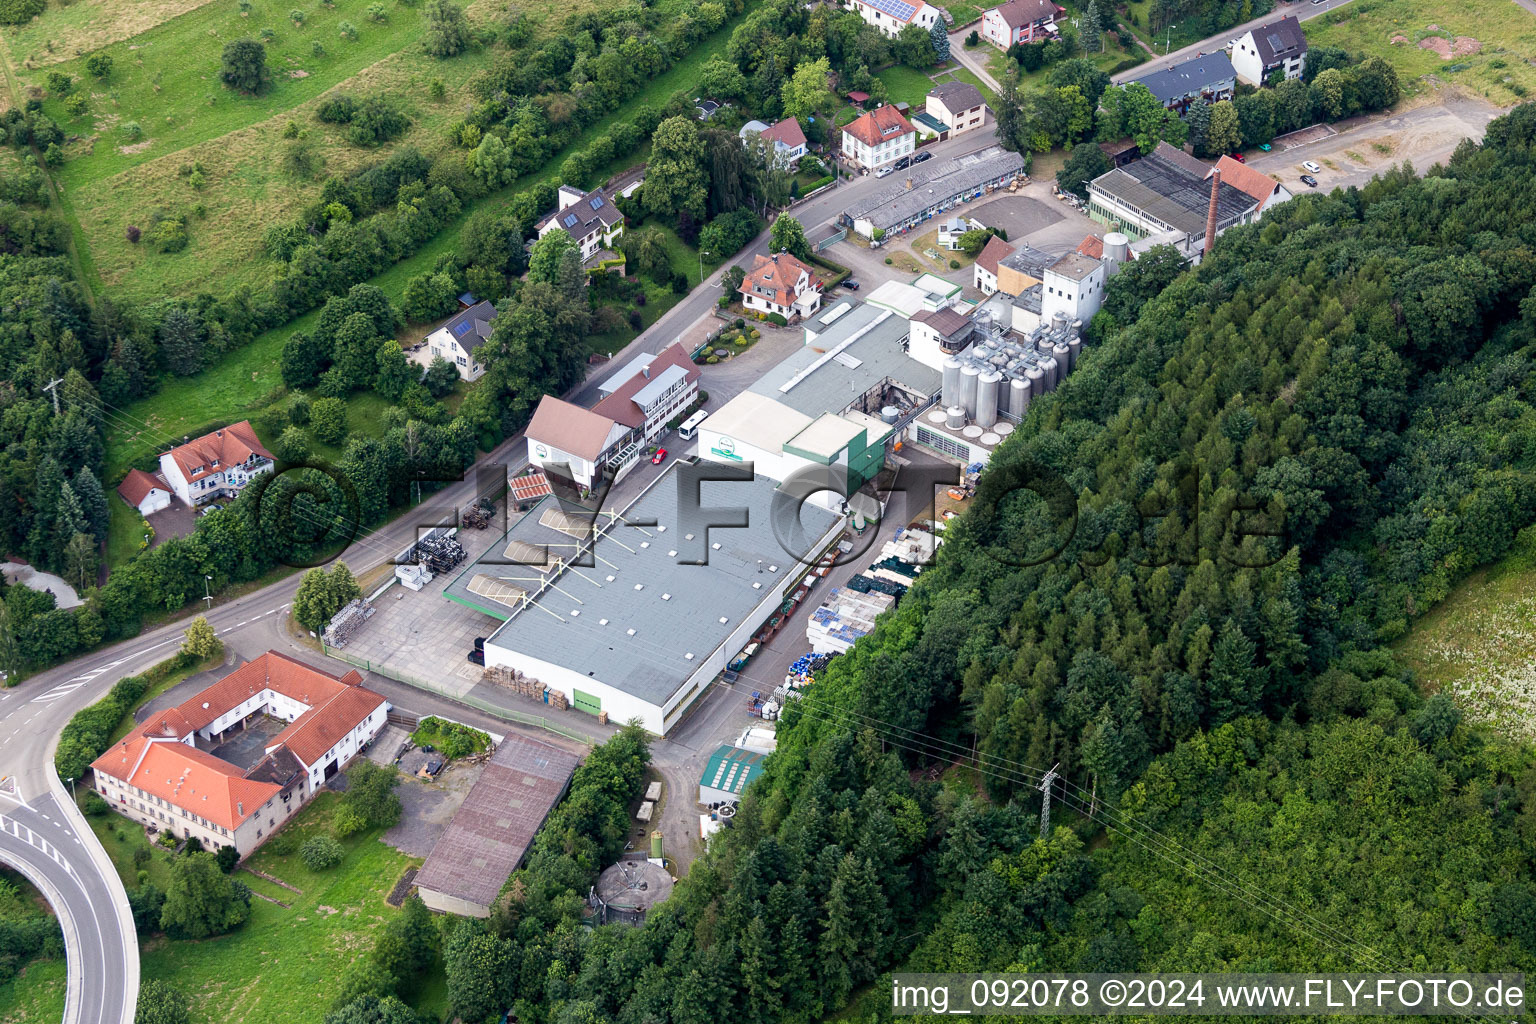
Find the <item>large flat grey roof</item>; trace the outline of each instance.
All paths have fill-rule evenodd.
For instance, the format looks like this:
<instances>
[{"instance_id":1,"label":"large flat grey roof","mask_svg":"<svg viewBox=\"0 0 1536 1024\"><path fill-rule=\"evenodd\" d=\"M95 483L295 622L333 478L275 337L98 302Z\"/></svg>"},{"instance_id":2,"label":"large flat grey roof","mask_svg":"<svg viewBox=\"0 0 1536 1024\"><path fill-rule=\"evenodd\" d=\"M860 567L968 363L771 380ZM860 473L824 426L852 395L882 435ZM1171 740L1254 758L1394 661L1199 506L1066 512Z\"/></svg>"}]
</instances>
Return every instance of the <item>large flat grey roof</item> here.
<instances>
[{"instance_id":1,"label":"large flat grey roof","mask_svg":"<svg viewBox=\"0 0 1536 1024\"><path fill-rule=\"evenodd\" d=\"M927 396L938 390L942 374L908 356L902 347L911 327L907 320L890 310L865 303L856 306L816 336L813 343L802 348L764 373L748 390L770 398L814 418L826 412L840 412L862 394L889 377Z\"/></svg>"},{"instance_id":2,"label":"large flat grey roof","mask_svg":"<svg viewBox=\"0 0 1536 1024\"><path fill-rule=\"evenodd\" d=\"M841 518L826 509L779 499L776 482L763 477L750 481L699 481L688 462L676 462L607 528L609 510L598 513L603 526L590 552L554 572L551 586L539 593L537 581L516 584L540 596L524 609L506 608L512 617L487 640L487 644L560 665L659 707L673 695L692 672L767 600L783 593L799 557L813 557L813 547ZM507 540L575 558L583 541L549 525L559 505L547 497L510 527ZM536 566L497 565L481 560L460 575L448 592L476 576L525 578L537 575ZM681 492L698 487L697 508L686 505ZM721 464L710 462L699 468L718 473ZM489 554L499 556L505 545L497 544ZM741 522L744 526L705 525Z\"/></svg>"},{"instance_id":3,"label":"large flat grey roof","mask_svg":"<svg viewBox=\"0 0 1536 1024\"><path fill-rule=\"evenodd\" d=\"M844 211L851 220L868 219L878 228L886 228L912 218L932 206L973 191L985 183L1006 175L1023 173L1024 156L993 146L983 150L948 160L932 160L892 175L893 184L853 204ZM912 186L907 188L905 182L910 179Z\"/></svg>"},{"instance_id":4,"label":"large flat grey roof","mask_svg":"<svg viewBox=\"0 0 1536 1024\"><path fill-rule=\"evenodd\" d=\"M1098 190L1193 237L1203 236L1209 208L1210 183L1187 168L1154 153L1116 169L1112 169L1090 183L1090 190ZM1256 200L1224 181L1218 187L1218 226L1223 229L1256 207Z\"/></svg>"},{"instance_id":5,"label":"large flat grey roof","mask_svg":"<svg viewBox=\"0 0 1536 1024\"><path fill-rule=\"evenodd\" d=\"M578 763L578 757L563 750L510 734L496 749L461 806L432 849L415 880L416 886L489 908L512 872L516 869L548 815L559 800Z\"/></svg>"}]
</instances>

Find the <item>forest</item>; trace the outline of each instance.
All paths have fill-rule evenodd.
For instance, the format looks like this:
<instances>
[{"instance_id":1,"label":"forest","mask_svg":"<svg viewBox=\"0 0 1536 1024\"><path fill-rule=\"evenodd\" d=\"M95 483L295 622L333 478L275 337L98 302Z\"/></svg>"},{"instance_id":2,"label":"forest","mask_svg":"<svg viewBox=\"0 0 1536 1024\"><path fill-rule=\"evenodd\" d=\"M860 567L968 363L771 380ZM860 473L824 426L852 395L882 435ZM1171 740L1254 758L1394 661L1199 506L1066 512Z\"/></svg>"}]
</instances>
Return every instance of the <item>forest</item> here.
<instances>
[{"instance_id":1,"label":"forest","mask_svg":"<svg viewBox=\"0 0 1536 1024\"><path fill-rule=\"evenodd\" d=\"M492 971L519 1020L565 1024L890 1018L881 974L894 970L1527 970L1536 964L1536 755L1466 721L1448 696L1423 693L1386 647L1473 568L1498 558L1536 514L1536 255L1527 236L1536 206L1536 105L1493 121L1487 139L1420 177L1400 168L1355 191L1303 196L1223 238L1197 269L1160 252L1117 275L1081 366L996 455L974 502L906 601L788 708L776 754L729 829L642 928L583 929L575 902L549 898L551 877L577 892L583 879L544 859L515 876L488 928L500 940ZM1062 775L1050 835L1038 835L1040 770L1056 763ZM481 966L462 957L449 963L450 990L465 991Z\"/></svg>"}]
</instances>

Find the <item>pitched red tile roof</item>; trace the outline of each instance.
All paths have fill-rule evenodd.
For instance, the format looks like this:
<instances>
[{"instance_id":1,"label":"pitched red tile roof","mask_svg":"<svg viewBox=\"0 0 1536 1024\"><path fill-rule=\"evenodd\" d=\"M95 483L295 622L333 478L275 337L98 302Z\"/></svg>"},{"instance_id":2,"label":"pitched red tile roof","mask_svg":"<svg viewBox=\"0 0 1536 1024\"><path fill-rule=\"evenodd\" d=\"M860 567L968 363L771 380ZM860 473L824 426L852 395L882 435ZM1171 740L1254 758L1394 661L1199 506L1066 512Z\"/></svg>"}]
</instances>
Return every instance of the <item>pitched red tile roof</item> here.
<instances>
[{"instance_id":1,"label":"pitched red tile roof","mask_svg":"<svg viewBox=\"0 0 1536 1024\"><path fill-rule=\"evenodd\" d=\"M807 140L796 118L787 118L773 125L759 134L763 140L780 142L790 148L806 145Z\"/></svg>"},{"instance_id":2,"label":"pitched red tile roof","mask_svg":"<svg viewBox=\"0 0 1536 1024\"><path fill-rule=\"evenodd\" d=\"M664 370L671 366L676 366L685 370L688 380L696 380L702 375L699 367L694 364L687 351L679 343L673 343L656 355L653 360L593 407L592 412L634 428L644 427L646 414L633 400L633 396L653 380Z\"/></svg>"},{"instance_id":3,"label":"pitched red tile roof","mask_svg":"<svg viewBox=\"0 0 1536 1024\"><path fill-rule=\"evenodd\" d=\"M912 125L893 105L888 104L866 113L844 127L843 131L868 146L877 146L883 142L915 131Z\"/></svg>"},{"instance_id":4,"label":"pitched red tile roof","mask_svg":"<svg viewBox=\"0 0 1536 1024\"><path fill-rule=\"evenodd\" d=\"M1228 155L1224 155L1217 162L1214 169L1220 172L1222 182L1236 188L1259 202L1261 209L1281 185L1277 180L1254 168L1250 167Z\"/></svg>"},{"instance_id":5,"label":"pitched red tile roof","mask_svg":"<svg viewBox=\"0 0 1536 1024\"><path fill-rule=\"evenodd\" d=\"M743 295L751 294L768 298L777 304L787 306L793 304L798 295L796 288L801 271L810 276L813 291L821 287L814 270L788 252L768 256L758 255L754 257L754 265L746 275L739 290ZM764 297L762 289L766 289L770 293Z\"/></svg>"},{"instance_id":6,"label":"pitched red tile roof","mask_svg":"<svg viewBox=\"0 0 1536 1024\"><path fill-rule=\"evenodd\" d=\"M128 504L137 507L155 488L169 493L169 488L154 476L141 470L132 469L116 490Z\"/></svg>"},{"instance_id":7,"label":"pitched red tile roof","mask_svg":"<svg viewBox=\"0 0 1536 1024\"><path fill-rule=\"evenodd\" d=\"M226 829L235 830L282 789L275 784L247 779L236 766L176 740L155 738L135 733L112 747L92 764L93 771L111 776Z\"/></svg>"},{"instance_id":8,"label":"pitched red tile roof","mask_svg":"<svg viewBox=\"0 0 1536 1024\"><path fill-rule=\"evenodd\" d=\"M985 246L979 254L976 261L978 265L992 274L997 275L999 262L1014 252L1014 248L997 236L993 235L988 238Z\"/></svg>"},{"instance_id":9,"label":"pitched red tile roof","mask_svg":"<svg viewBox=\"0 0 1536 1024\"><path fill-rule=\"evenodd\" d=\"M275 457L261 445L249 421L242 421L193 440L172 450L169 454L181 470L184 477L190 482L245 462L254 455L269 459Z\"/></svg>"}]
</instances>

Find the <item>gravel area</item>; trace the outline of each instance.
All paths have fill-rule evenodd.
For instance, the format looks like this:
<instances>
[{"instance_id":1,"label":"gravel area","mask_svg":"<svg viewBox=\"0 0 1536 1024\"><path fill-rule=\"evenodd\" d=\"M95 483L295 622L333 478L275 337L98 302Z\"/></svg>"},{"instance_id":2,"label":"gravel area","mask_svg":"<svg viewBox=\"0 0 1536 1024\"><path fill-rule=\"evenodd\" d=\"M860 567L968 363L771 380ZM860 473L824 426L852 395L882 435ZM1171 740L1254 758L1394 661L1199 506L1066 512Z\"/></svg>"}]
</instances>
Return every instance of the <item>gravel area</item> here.
<instances>
[{"instance_id":1,"label":"gravel area","mask_svg":"<svg viewBox=\"0 0 1536 1024\"><path fill-rule=\"evenodd\" d=\"M443 770L436 780L430 783L403 774L396 790L402 801L402 819L383 835L384 842L410 856L427 857L482 772L482 765L453 763Z\"/></svg>"}]
</instances>

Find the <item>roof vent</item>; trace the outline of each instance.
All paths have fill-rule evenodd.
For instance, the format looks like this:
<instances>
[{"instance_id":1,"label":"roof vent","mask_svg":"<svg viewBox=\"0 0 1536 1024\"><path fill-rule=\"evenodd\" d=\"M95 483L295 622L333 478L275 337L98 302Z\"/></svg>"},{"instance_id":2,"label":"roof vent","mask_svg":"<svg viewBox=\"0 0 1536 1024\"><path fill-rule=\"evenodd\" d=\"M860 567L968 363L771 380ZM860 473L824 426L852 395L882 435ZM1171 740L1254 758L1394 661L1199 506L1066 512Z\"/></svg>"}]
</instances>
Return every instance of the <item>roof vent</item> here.
<instances>
[{"instance_id":1,"label":"roof vent","mask_svg":"<svg viewBox=\"0 0 1536 1024\"><path fill-rule=\"evenodd\" d=\"M607 618L600 618L599 623L600 625L605 626L610 622Z\"/></svg>"},{"instance_id":2,"label":"roof vent","mask_svg":"<svg viewBox=\"0 0 1536 1024\"><path fill-rule=\"evenodd\" d=\"M753 582L752 586L754 590L755 589L761 589L762 584L759 582Z\"/></svg>"},{"instance_id":3,"label":"roof vent","mask_svg":"<svg viewBox=\"0 0 1536 1024\"><path fill-rule=\"evenodd\" d=\"M627 635L632 636L636 635L636 630L633 628L629 628L627 631Z\"/></svg>"},{"instance_id":4,"label":"roof vent","mask_svg":"<svg viewBox=\"0 0 1536 1024\"><path fill-rule=\"evenodd\" d=\"M685 540L690 541L694 539L694 534L688 532L685 536Z\"/></svg>"},{"instance_id":5,"label":"roof vent","mask_svg":"<svg viewBox=\"0 0 1536 1024\"><path fill-rule=\"evenodd\" d=\"M714 542L711 546L713 550L720 550L721 546L719 542Z\"/></svg>"},{"instance_id":6,"label":"roof vent","mask_svg":"<svg viewBox=\"0 0 1536 1024\"><path fill-rule=\"evenodd\" d=\"M658 525L656 528L658 532L665 532L667 528L665 525Z\"/></svg>"},{"instance_id":7,"label":"roof vent","mask_svg":"<svg viewBox=\"0 0 1536 1024\"><path fill-rule=\"evenodd\" d=\"M610 574L606 576L606 581L611 583L615 581L615 576Z\"/></svg>"},{"instance_id":8,"label":"roof vent","mask_svg":"<svg viewBox=\"0 0 1536 1024\"><path fill-rule=\"evenodd\" d=\"M694 659L694 652L688 652L684 654L685 660L690 660L690 661Z\"/></svg>"},{"instance_id":9,"label":"roof vent","mask_svg":"<svg viewBox=\"0 0 1536 1024\"><path fill-rule=\"evenodd\" d=\"M777 573L779 566L771 564L768 567L768 571L773 573Z\"/></svg>"},{"instance_id":10,"label":"roof vent","mask_svg":"<svg viewBox=\"0 0 1536 1024\"><path fill-rule=\"evenodd\" d=\"M580 612L578 609L572 609L570 613L571 617L575 617L579 616Z\"/></svg>"},{"instance_id":11,"label":"roof vent","mask_svg":"<svg viewBox=\"0 0 1536 1024\"><path fill-rule=\"evenodd\" d=\"M648 549L649 545L649 541L642 541L638 546L643 549Z\"/></svg>"},{"instance_id":12,"label":"roof vent","mask_svg":"<svg viewBox=\"0 0 1536 1024\"><path fill-rule=\"evenodd\" d=\"M726 624L728 621L727 617L721 616L718 621L722 624Z\"/></svg>"},{"instance_id":13,"label":"roof vent","mask_svg":"<svg viewBox=\"0 0 1536 1024\"><path fill-rule=\"evenodd\" d=\"M671 597L670 593L662 593L662 600L669 601Z\"/></svg>"},{"instance_id":14,"label":"roof vent","mask_svg":"<svg viewBox=\"0 0 1536 1024\"><path fill-rule=\"evenodd\" d=\"M634 589L637 591L641 591L644 585L639 583L634 585Z\"/></svg>"},{"instance_id":15,"label":"roof vent","mask_svg":"<svg viewBox=\"0 0 1536 1024\"><path fill-rule=\"evenodd\" d=\"M668 557L673 557L675 558L677 554L677 550L669 550Z\"/></svg>"},{"instance_id":16,"label":"roof vent","mask_svg":"<svg viewBox=\"0 0 1536 1024\"><path fill-rule=\"evenodd\" d=\"M202 707L204 711L210 709L210 704L207 702L203 702Z\"/></svg>"}]
</instances>

